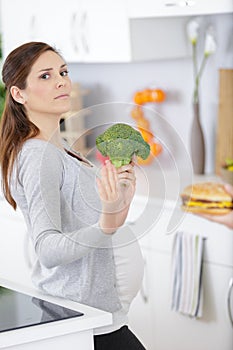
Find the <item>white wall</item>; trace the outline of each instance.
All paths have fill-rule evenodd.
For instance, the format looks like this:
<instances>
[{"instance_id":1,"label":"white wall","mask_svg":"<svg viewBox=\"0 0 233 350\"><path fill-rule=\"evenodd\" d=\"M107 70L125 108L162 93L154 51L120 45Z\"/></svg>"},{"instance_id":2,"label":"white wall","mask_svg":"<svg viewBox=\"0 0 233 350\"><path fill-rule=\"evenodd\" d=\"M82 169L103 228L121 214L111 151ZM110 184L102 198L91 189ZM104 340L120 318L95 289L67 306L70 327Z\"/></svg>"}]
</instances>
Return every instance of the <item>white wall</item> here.
<instances>
[{"instance_id":1,"label":"white wall","mask_svg":"<svg viewBox=\"0 0 233 350\"><path fill-rule=\"evenodd\" d=\"M1 0L0 1L0 19L1 17ZM0 34L2 29L1 23L1 19L0 21Z\"/></svg>"},{"instance_id":2,"label":"white wall","mask_svg":"<svg viewBox=\"0 0 233 350\"><path fill-rule=\"evenodd\" d=\"M167 99L162 105L147 106L147 108L154 108L160 112L164 117L176 130L189 151L189 135L192 117L192 94L193 86L192 63L190 57L185 59L163 60L136 63L102 64L72 64L70 67L71 76L72 80L80 82L82 86L90 89L90 94L85 98L84 102L86 106L90 106L102 103L116 102L133 103L133 92L152 86L164 89L167 94ZM200 98L201 104L201 120L204 130L206 145L206 173L213 173L215 166L215 142L216 126L218 114L218 90L219 68L233 68L233 14L224 15L202 16L202 22L201 33L204 33L205 28L211 23L214 27L217 43L217 51L214 55L210 57L203 75L201 82ZM159 121L157 117L148 115L152 128L155 134ZM203 38L200 42L201 46L200 53L203 48ZM182 154L175 154L176 157L182 157Z\"/></svg>"}]
</instances>

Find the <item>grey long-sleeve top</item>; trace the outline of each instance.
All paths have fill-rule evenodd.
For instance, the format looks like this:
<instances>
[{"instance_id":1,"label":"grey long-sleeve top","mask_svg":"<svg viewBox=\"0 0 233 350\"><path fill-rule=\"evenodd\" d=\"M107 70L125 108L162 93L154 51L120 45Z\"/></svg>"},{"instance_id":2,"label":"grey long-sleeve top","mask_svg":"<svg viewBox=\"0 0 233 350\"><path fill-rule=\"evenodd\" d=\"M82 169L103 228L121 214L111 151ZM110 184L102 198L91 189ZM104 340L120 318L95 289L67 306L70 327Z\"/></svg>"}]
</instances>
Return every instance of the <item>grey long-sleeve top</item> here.
<instances>
[{"instance_id":1,"label":"grey long-sleeve top","mask_svg":"<svg viewBox=\"0 0 233 350\"><path fill-rule=\"evenodd\" d=\"M50 294L63 297L111 312L115 312L121 309L121 304L117 292L114 259L111 236L105 235L98 226L98 222L100 211L100 204L96 187L95 175L89 168L70 156L66 152L47 142L36 139L32 139L25 142L17 160L11 187L14 199L24 215L29 233L32 240L36 255L36 259L33 269L32 278L37 287Z\"/></svg>"}]
</instances>

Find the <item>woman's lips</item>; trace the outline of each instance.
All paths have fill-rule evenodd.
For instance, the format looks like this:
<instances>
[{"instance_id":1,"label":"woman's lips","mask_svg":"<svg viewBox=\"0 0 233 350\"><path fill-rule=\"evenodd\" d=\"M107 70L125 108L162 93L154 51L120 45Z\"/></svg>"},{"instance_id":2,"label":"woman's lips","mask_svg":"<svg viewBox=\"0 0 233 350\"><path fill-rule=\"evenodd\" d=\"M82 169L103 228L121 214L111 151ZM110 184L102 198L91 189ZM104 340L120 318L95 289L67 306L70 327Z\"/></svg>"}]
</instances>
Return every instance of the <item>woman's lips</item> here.
<instances>
[{"instance_id":1,"label":"woman's lips","mask_svg":"<svg viewBox=\"0 0 233 350\"><path fill-rule=\"evenodd\" d=\"M70 97L69 94L62 94L60 95L54 98L57 99L66 99Z\"/></svg>"}]
</instances>

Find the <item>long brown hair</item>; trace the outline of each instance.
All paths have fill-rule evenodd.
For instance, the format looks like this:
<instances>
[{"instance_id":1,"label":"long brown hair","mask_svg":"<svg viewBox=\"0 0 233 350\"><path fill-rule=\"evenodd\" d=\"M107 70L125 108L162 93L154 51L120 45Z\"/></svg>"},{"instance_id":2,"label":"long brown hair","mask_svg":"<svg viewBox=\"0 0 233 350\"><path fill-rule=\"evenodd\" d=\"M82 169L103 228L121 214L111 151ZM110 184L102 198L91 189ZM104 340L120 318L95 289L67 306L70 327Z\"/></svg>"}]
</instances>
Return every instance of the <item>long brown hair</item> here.
<instances>
[{"instance_id":1,"label":"long brown hair","mask_svg":"<svg viewBox=\"0 0 233 350\"><path fill-rule=\"evenodd\" d=\"M10 181L13 169L14 163L23 144L26 140L36 136L39 132L38 127L29 120L24 105L19 103L14 100L10 92L11 86L16 86L20 89L25 89L27 78L35 61L39 58L41 54L47 51L52 51L60 55L56 49L45 43L41 42L30 42L22 45L12 51L7 57L4 63L2 71L2 79L6 89L5 105L2 116L0 126L0 165L2 177L2 187L3 193L6 199L12 206L15 210L17 207L16 203L11 194L10 187Z\"/></svg>"}]
</instances>

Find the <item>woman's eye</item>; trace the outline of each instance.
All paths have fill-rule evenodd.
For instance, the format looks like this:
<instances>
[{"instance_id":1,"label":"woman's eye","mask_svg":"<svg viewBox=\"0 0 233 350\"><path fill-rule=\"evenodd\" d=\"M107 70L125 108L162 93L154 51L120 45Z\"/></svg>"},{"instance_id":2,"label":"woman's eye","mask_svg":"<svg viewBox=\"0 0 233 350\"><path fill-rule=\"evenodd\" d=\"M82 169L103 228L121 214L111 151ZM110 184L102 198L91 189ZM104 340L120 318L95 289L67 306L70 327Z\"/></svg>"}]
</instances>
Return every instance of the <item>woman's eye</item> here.
<instances>
[{"instance_id":1,"label":"woman's eye","mask_svg":"<svg viewBox=\"0 0 233 350\"><path fill-rule=\"evenodd\" d=\"M67 76L69 72L67 71L69 70L65 70L60 73L62 77L63 76Z\"/></svg>"},{"instance_id":2,"label":"woman's eye","mask_svg":"<svg viewBox=\"0 0 233 350\"><path fill-rule=\"evenodd\" d=\"M43 73L45 74L41 75L41 78L44 79L48 79L49 78L49 74L47 73Z\"/></svg>"}]
</instances>

